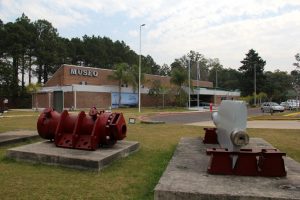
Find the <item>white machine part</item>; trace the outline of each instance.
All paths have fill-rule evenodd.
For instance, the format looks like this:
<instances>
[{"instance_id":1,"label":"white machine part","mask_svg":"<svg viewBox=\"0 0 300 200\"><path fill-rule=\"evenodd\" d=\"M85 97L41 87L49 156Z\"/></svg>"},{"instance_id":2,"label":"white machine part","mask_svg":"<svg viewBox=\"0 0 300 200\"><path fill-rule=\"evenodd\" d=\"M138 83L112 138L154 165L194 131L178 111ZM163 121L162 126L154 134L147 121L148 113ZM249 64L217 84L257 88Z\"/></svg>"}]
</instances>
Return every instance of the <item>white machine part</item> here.
<instances>
[{"instance_id":1,"label":"white machine part","mask_svg":"<svg viewBox=\"0 0 300 200\"><path fill-rule=\"evenodd\" d=\"M230 151L239 151L241 147L249 143L249 137L246 132L247 122L247 111L246 102L242 101L223 100L220 105L218 111L213 113L212 116L213 121L216 126L217 130L217 135L219 144L222 148L226 148Z\"/></svg>"}]
</instances>

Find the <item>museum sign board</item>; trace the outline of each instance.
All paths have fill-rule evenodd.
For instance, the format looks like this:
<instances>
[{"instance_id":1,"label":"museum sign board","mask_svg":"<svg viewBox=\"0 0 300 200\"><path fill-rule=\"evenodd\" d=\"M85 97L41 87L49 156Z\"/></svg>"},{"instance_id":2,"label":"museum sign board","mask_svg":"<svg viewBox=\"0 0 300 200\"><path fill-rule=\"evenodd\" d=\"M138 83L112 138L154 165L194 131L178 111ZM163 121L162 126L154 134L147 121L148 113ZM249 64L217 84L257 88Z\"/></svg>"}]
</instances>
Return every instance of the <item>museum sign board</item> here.
<instances>
[{"instance_id":1,"label":"museum sign board","mask_svg":"<svg viewBox=\"0 0 300 200\"><path fill-rule=\"evenodd\" d=\"M70 71L70 75L86 76L93 77L98 77L98 71L89 69L81 69L71 68Z\"/></svg>"}]
</instances>

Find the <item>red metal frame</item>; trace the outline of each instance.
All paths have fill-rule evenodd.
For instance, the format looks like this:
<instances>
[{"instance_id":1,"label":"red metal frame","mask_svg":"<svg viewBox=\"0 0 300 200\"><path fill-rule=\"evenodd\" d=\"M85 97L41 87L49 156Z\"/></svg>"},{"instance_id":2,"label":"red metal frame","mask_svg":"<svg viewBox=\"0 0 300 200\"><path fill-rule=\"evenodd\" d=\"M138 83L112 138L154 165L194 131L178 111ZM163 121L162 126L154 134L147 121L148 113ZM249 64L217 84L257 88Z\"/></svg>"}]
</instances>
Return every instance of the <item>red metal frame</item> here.
<instances>
[{"instance_id":1,"label":"red metal frame","mask_svg":"<svg viewBox=\"0 0 300 200\"><path fill-rule=\"evenodd\" d=\"M242 149L238 152L230 152L226 149L222 148L212 148L207 150L207 155L210 155L210 160L209 165L207 169L208 173L213 174L233 175L246 176L253 176L276 177L281 177L286 176L286 172L283 158L281 158L287 154L283 153L276 149L266 149L258 150L246 149ZM236 166L232 167L232 157L237 156Z\"/></svg>"}]
</instances>

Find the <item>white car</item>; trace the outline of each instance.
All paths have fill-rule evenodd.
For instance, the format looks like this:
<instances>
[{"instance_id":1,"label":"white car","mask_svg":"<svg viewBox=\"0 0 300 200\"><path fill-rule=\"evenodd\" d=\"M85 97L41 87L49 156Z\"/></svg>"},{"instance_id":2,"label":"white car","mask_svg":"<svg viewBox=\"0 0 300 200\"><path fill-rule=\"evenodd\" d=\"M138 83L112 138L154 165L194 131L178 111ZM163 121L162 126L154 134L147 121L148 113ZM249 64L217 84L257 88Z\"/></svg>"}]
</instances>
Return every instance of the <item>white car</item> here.
<instances>
[{"instance_id":1,"label":"white car","mask_svg":"<svg viewBox=\"0 0 300 200\"><path fill-rule=\"evenodd\" d=\"M293 106L291 103L287 102L282 102L281 101L280 106L282 106L286 109L284 110L292 110L296 108L294 107Z\"/></svg>"},{"instance_id":2,"label":"white car","mask_svg":"<svg viewBox=\"0 0 300 200\"><path fill-rule=\"evenodd\" d=\"M300 101L298 100L292 99L290 99L285 102L289 103L292 107L292 109L296 109L300 107Z\"/></svg>"},{"instance_id":3,"label":"white car","mask_svg":"<svg viewBox=\"0 0 300 200\"><path fill-rule=\"evenodd\" d=\"M279 105L278 103L272 102L266 102L262 104L261 107L261 111L263 112L267 112L271 113L276 112L284 112L285 107L284 109L284 107Z\"/></svg>"}]
</instances>

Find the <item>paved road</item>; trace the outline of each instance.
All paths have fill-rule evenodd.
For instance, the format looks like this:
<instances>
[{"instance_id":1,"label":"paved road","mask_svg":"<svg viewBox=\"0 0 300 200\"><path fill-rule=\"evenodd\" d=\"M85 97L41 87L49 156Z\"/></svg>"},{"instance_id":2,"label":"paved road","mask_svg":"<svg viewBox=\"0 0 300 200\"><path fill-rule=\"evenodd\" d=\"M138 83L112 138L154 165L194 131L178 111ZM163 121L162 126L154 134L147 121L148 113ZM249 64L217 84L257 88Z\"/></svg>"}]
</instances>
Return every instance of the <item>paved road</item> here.
<instances>
[{"instance_id":1,"label":"paved road","mask_svg":"<svg viewBox=\"0 0 300 200\"><path fill-rule=\"evenodd\" d=\"M248 121L247 124L247 128L253 128L272 129L300 129L300 121L296 120L290 120L292 121L284 120L274 120L276 121L268 120L259 120L257 121ZM185 125L201 126L206 127L215 127L215 126L212 121L203 121L201 122L189 123Z\"/></svg>"},{"instance_id":2,"label":"paved road","mask_svg":"<svg viewBox=\"0 0 300 200\"><path fill-rule=\"evenodd\" d=\"M209 112L186 112L184 113L169 113L156 115L151 117L151 120L159 121L163 121L167 123L184 123L182 124L198 122L207 121L211 120L211 113ZM248 109L248 116L260 115L262 114L259 108L250 108L252 109Z\"/></svg>"}]
</instances>

